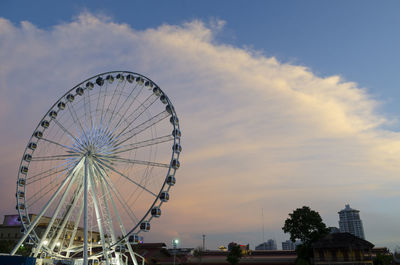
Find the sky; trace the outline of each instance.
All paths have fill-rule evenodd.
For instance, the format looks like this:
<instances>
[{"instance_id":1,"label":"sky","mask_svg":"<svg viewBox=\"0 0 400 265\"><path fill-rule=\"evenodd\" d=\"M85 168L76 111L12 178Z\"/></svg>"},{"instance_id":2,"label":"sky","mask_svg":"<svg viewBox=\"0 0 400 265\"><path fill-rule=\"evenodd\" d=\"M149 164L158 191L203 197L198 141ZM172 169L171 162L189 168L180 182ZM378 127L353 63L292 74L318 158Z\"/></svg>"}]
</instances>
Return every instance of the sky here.
<instances>
[{"instance_id":1,"label":"sky","mask_svg":"<svg viewBox=\"0 0 400 265\"><path fill-rule=\"evenodd\" d=\"M265 226L265 239L273 238L280 242L290 238L280 230L291 211L306 205L319 212L327 226L338 226L338 213L347 203L360 211L367 240L378 246L394 247L400 243L399 178L400 128L398 119L400 94L397 88L399 63L399 2L349 1L126 1L78 1L54 3L50 1L28 2L1 1L0 6L0 143L0 199L2 203L0 214L15 213L14 195L18 166L26 144L35 127L50 106L69 89L86 78L101 72L122 69L141 73L156 81L171 99L180 118L183 150L176 185L171 192L172 200L163 206L163 216L152 225L152 231L145 236L147 242L163 241L170 245L172 238L179 237L184 247L195 247L202 244L202 234L206 234L206 247L212 249L233 241L254 247L263 240L261 227Z\"/></svg>"}]
</instances>

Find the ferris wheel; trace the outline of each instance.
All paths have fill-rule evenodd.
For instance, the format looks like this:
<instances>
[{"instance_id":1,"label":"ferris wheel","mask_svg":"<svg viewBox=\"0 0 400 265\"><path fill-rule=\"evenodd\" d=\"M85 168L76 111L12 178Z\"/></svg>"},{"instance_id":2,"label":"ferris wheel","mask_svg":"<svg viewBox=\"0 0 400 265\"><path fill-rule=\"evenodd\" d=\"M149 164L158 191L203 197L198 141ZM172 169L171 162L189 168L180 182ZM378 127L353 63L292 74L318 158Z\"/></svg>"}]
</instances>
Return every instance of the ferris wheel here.
<instances>
[{"instance_id":1,"label":"ferris wheel","mask_svg":"<svg viewBox=\"0 0 400 265\"><path fill-rule=\"evenodd\" d=\"M141 241L140 233L150 231L150 220L160 217L162 204L170 199L169 191L176 181L175 174L180 165L179 158L182 149L180 143L181 134L177 114L168 96L150 79L137 73L125 71L114 71L96 75L82 82L65 93L45 114L31 136L22 158L18 174L16 195L19 218L23 228L23 235L11 254L15 254L21 244L29 240L33 245L32 256L65 259L81 258L87 264L88 259L101 259L108 265L114 263L120 264L127 255L137 264L132 245Z\"/></svg>"}]
</instances>

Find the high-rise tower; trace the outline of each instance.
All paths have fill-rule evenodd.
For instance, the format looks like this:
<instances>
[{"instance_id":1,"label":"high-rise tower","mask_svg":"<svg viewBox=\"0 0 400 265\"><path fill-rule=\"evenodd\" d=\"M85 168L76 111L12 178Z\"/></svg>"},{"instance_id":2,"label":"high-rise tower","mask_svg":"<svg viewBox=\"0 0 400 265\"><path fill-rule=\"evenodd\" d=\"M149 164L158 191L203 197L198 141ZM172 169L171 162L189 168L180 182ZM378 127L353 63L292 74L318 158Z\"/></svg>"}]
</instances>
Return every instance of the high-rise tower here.
<instances>
[{"instance_id":1,"label":"high-rise tower","mask_svg":"<svg viewBox=\"0 0 400 265\"><path fill-rule=\"evenodd\" d=\"M344 209L339 212L338 211L339 217L339 226L340 232L347 232L352 234L363 239L365 239L364 231L363 227L362 222L359 215L359 210L354 209L350 208L349 204L346 204Z\"/></svg>"}]
</instances>

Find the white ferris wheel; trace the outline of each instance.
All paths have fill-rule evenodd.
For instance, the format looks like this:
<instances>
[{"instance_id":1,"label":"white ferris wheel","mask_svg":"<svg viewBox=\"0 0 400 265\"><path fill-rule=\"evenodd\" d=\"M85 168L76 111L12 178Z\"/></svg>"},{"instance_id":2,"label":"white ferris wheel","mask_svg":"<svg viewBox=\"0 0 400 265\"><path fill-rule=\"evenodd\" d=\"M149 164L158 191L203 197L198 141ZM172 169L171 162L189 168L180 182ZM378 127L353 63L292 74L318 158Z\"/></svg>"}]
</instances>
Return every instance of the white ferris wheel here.
<instances>
[{"instance_id":1,"label":"white ferris wheel","mask_svg":"<svg viewBox=\"0 0 400 265\"><path fill-rule=\"evenodd\" d=\"M96 75L82 82L65 93L45 114L31 136L21 161L18 175L16 196L19 219L23 228L23 235L11 254L15 254L23 242L30 241L33 245L32 256L39 258L48 257L62 259L83 259L84 264L93 259L100 260L106 264L122 264L128 257L137 265L137 259L131 246L141 240L139 233L149 231L151 219L160 217L162 204L169 200L169 191L175 183L175 172L180 167L179 156L181 151L179 121L173 105L167 95L151 80L143 75L126 71L114 71Z\"/></svg>"}]
</instances>

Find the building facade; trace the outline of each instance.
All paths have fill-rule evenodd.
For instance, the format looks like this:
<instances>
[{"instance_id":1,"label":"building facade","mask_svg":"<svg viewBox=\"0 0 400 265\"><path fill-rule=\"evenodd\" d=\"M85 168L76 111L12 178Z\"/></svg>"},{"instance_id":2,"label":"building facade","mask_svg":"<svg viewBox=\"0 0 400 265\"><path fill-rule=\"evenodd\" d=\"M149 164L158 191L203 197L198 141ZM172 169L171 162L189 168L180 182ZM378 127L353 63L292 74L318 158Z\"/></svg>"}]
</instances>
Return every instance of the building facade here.
<instances>
[{"instance_id":1,"label":"building facade","mask_svg":"<svg viewBox=\"0 0 400 265\"><path fill-rule=\"evenodd\" d=\"M282 243L282 250L295 250L297 246L298 245L302 243L300 241L292 242L291 240L287 240L283 242Z\"/></svg>"},{"instance_id":2,"label":"building facade","mask_svg":"<svg viewBox=\"0 0 400 265\"><path fill-rule=\"evenodd\" d=\"M273 239L269 239L269 240L255 247L255 250L277 250L277 245L275 240Z\"/></svg>"},{"instance_id":3,"label":"building facade","mask_svg":"<svg viewBox=\"0 0 400 265\"><path fill-rule=\"evenodd\" d=\"M24 233L24 231L19 215L15 214L13 215L5 215L3 222L0 226L0 241L13 241L17 242L21 238ZM75 245L83 244L83 228L78 227L74 233L73 231L74 223L68 223L66 227L71 229L65 229L65 231L60 238L60 243L66 243L70 241ZM34 230L39 237L43 235L51 219L50 217L42 216L35 229ZM100 240L100 236L99 232L95 231L89 231L88 243L92 243L97 246ZM30 214L29 218L32 222L36 219L37 215L35 214ZM74 234L74 238L75 239L71 240L71 235ZM56 219L58 223L61 220Z\"/></svg>"},{"instance_id":4,"label":"building facade","mask_svg":"<svg viewBox=\"0 0 400 265\"><path fill-rule=\"evenodd\" d=\"M338 212L339 216L339 228L340 232L344 233L345 232L350 233L360 238L365 239L365 236L362 222L360 218L359 211L360 210L353 209L347 204L344 209Z\"/></svg>"}]
</instances>

